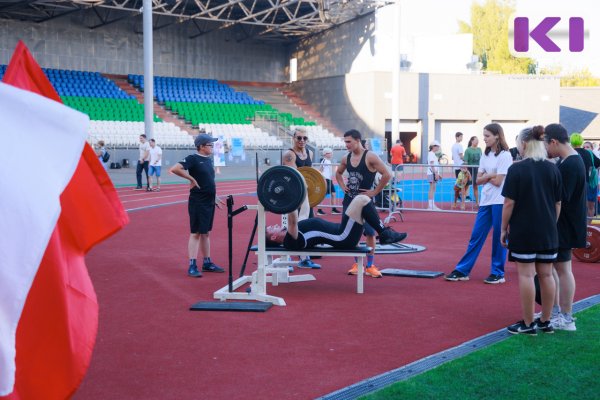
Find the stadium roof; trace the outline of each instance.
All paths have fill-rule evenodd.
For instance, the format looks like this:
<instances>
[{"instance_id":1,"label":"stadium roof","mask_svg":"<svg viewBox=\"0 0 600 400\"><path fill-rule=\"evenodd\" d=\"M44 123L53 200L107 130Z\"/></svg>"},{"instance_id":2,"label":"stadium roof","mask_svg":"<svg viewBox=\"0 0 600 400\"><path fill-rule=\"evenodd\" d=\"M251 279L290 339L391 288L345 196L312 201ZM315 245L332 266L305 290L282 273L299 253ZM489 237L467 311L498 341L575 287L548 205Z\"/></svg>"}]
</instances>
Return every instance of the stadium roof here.
<instances>
[{"instance_id":1,"label":"stadium roof","mask_svg":"<svg viewBox=\"0 0 600 400\"><path fill-rule=\"evenodd\" d=\"M153 0L154 30L161 29L174 24L187 24L190 39L218 30L234 29L237 40L251 39L268 41L291 42L349 21L373 12L378 8L394 2L381 0ZM41 23L68 15L82 15L81 21L90 29L100 28L109 24L137 16L140 20L139 29L141 31L141 22L142 0L61 0L57 1L39 0L0 0L0 19L9 19ZM93 18L82 18L90 13Z\"/></svg>"}]
</instances>

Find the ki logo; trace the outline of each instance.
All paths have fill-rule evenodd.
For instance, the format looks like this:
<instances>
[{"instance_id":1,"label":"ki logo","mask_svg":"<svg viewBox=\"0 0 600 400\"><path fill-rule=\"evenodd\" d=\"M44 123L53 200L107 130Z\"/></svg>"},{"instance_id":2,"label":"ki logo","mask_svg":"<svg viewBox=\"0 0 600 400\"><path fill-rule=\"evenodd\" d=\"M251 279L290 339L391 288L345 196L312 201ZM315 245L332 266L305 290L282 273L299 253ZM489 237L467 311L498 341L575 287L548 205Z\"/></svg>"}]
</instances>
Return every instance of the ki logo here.
<instances>
[{"instance_id":1,"label":"ki logo","mask_svg":"<svg viewBox=\"0 0 600 400\"><path fill-rule=\"evenodd\" d=\"M561 17L546 17L536 26L530 30L529 18L525 17L514 17L513 45L515 52L521 53L529 51L530 38L534 41L546 52L561 52L561 49L548 35L553 28L561 21ZM585 35L584 28L584 20L580 17L571 17L569 20L568 39L570 52L582 52L584 49L584 39ZM564 32L555 32L564 36Z\"/></svg>"}]
</instances>

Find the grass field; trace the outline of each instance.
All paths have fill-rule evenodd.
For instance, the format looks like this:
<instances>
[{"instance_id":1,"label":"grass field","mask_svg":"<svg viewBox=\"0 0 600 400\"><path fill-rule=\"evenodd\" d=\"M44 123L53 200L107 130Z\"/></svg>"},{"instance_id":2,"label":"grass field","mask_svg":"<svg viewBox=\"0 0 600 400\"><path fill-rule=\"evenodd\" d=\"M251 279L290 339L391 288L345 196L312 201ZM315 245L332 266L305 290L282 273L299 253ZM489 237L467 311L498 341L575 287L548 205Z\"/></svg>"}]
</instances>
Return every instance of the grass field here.
<instances>
[{"instance_id":1,"label":"grass field","mask_svg":"<svg viewBox=\"0 0 600 400\"><path fill-rule=\"evenodd\" d=\"M360 398L369 400L390 399L532 399L600 399L600 304L577 314L577 332L558 331L553 334L539 334L534 337L518 335L459 359L449 362L413 378L392 385L370 395Z\"/></svg>"}]
</instances>

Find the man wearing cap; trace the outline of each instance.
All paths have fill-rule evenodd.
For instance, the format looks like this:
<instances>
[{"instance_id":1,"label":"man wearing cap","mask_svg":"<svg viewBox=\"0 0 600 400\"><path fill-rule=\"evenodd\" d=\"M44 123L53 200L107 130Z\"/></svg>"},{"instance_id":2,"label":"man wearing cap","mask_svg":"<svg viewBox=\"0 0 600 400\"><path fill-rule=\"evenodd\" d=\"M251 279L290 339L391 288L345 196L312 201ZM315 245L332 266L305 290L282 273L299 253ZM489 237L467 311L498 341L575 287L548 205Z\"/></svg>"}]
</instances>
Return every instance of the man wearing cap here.
<instances>
[{"instance_id":1,"label":"man wearing cap","mask_svg":"<svg viewBox=\"0 0 600 400\"><path fill-rule=\"evenodd\" d=\"M216 194L215 174L213 160L213 150L214 142L219 140L205 133L201 133L196 137L194 142L197 149L196 153L188 156L183 160L174 165L169 172L188 180L190 184L190 193L188 203L188 211L190 219L190 226L191 232L188 244L189 261L188 276L193 277L201 277L203 272L225 272L222 268L213 263L210 257L210 244L209 233L212 229L215 210L215 206L220 207L223 203ZM202 271L198 270L196 259L200 249L203 257Z\"/></svg>"},{"instance_id":2,"label":"man wearing cap","mask_svg":"<svg viewBox=\"0 0 600 400\"><path fill-rule=\"evenodd\" d=\"M321 162L320 171L324 178L326 183L326 194L330 195L331 204L334 206L332 210L332 214L341 214L341 212L335 208L336 200L336 196L335 191L333 187L332 180L334 173L334 167L332 163L333 150L328 147L323 149L323 153L322 151L323 158ZM323 210L319 208L316 214L323 215L327 214Z\"/></svg>"}]
</instances>

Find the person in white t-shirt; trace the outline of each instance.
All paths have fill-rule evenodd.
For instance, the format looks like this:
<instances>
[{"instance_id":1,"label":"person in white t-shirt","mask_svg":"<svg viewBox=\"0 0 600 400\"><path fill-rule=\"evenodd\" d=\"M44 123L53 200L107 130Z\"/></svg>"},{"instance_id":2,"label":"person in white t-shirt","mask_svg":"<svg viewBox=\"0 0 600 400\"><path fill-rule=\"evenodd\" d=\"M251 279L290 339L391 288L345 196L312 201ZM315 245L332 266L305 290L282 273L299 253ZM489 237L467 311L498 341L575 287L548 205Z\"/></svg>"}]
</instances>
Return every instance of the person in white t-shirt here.
<instances>
[{"instance_id":1,"label":"person in white t-shirt","mask_svg":"<svg viewBox=\"0 0 600 400\"><path fill-rule=\"evenodd\" d=\"M504 200L502 193L505 177L512 162L512 157L505 139L502 127L495 122L484 127L483 134L486 147L483 155L480 160L480 164L476 182L482 188L479 208L467 250L453 271L444 278L449 281L469 281L469 275L486 240L489 231L493 226L491 268L490 274L483 282L490 284L505 283L504 268L506 260L506 250L501 243L501 233L502 211Z\"/></svg>"},{"instance_id":2,"label":"person in white t-shirt","mask_svg":"<svg viewBox=\"0 0 600 400\"><path fill-rule=\"evenodd\" d=\"M148 191L160 191L160 182L162 159L162 149L156 144L155 139L150 139L149 162L148 182L149 184ZM152 176L156 175L156 185L157 186L153 187Z\"/></svg>"},{"instance_id":3,"label":"person in white t-shirt","mask_svg":"<svg viewBox=\"0 0 600 400\"><path fill-rule=\"evenodd\" d=\"M333 185L332 178L334 176L336 167L332 165L333 150L330 148L324 148L322 153L323 157L322 161L319 169L325 180L326 184L326 194L330 194L330 203L333 207L332 214L341 214L341 212L335 207L336 203L336 196L335 189ZM327 215L320 207L317 212L318 215Z\"/></svg>"},{"instance_id":4,"label":"person in white t-shirt","mask_svg":"<svg viewBox=\"0 0 600 400\"><path fill-rule=\"evenodd\" d=\"M428 158L427 179L429 183L428 200L428 210L441 210L435 204L434 200L437 182L441 179L439 168L439 161L436 153L440 151L440 144L437 140L433 140L429 146Z\"/></svg>"},{"instance_id":5,"label":"person in white t-shirt","mask_svg":"<svg viewBox=\"0 0 600 400\"><path fill-rule=\"evenodd\" d=\"M140 144L139 147L139 156L136 169L136 173L137 185L135 190L142 190L142 171L145 171L147 180L147 188L149 188L148 179L148 175L149 161L150 157L149 154L150 146L146 139L147 138L145 134L141 134L139 137Z\"/></svg>"},{"instance_id":6,"label":"person in white t-shirt","mask_svg":"<svg viewBox=\"0 0 600 400\"><path fill-rule=\"evenodd\" d=\"M463 132L456 132L455 137L456 141L453 145L451 151L452 149L452 160L454 167L455 177L457 178L460 171L460 167L463 163L464 150L461 142L463 139Z\"/></svg>"}]
</instances>

